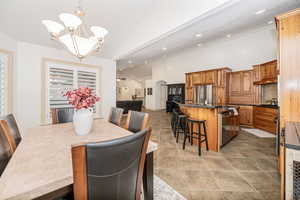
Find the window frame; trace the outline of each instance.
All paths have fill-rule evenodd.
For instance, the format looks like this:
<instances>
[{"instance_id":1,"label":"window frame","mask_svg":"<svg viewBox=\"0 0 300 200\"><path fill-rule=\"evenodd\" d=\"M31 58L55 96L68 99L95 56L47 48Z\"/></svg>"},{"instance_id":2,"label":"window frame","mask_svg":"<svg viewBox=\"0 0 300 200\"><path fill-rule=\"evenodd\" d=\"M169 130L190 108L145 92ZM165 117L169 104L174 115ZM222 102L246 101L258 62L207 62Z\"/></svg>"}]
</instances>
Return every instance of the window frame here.
<instances>
[{"instance_id":1,"label":"window frame","mask_svg":"<svg viewBox=\"0 0 300 200\"><path fill-rule=\"evenodd\" d=\"M13 101L12 103L13 85L13 75L12 77L13 71L13 65L14 53L11 51L0 49L0 54L6 57L7 57L6 64L5 62L4 69L4 75L5 79L4 84L4 97L5 95L4 104L4 115L11 113L12 111Z\"/></svg>"},{"instance_id":2,"label":"window frame","mask_svg":"<svg viewBox=\"0 0 300 200\"><path fill-rule=\"evenodd\" d=\"M60 60L47 58L43 58L42 61L42 83L41 92L42 96L41 111L41 124L47 124L51 123L47 117L46 118L46 113L48 112L50 108L49 101L49 71L50 65L54 65L56 67L60 68L71 69L75 71L80 71L80 69L82 70L91 71L96 73L96 94L101 97L101 76L102 68L101 66L85 64L81 63L71 62ZM101 101L96 103L96 113L94 113L94 118L100 118L102 115L102 101L100 100ZM73 81L77 80L78 85L77 74L78 73L74 73L74 79Z\"/></svg>"}]
</instances>

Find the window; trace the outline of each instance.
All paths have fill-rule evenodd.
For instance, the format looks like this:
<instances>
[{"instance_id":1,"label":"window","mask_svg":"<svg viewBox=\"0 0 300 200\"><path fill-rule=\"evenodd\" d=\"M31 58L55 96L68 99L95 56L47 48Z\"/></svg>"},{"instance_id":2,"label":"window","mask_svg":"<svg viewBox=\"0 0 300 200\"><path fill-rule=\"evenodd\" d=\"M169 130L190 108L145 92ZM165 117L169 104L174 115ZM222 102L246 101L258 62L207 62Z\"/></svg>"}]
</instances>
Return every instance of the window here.
<instances>
[{"instance_id":1,"label":"window","mask_svg":"<svg viewBox=\"0 0 300 200\"><path fill-rule=\"evenodd\" d=\"M9 99L10 95L10 81L11 83L10 70L11 64L12 54L8 52L0 50L0 116L7 114L9 111L10 113L10 103Z\"/></svg>"},{"instance_id":2,"label":"window","mask_svg":"<svg viewBox=\"0 0 300 200\"><path fill-rule=\"evenodd\" d=\"M53 108L71 107L66 99L62 94L68 90L69 90L81 87L83 86L92 88L99 97L100 95L99 90L100 86L99 75L99 68L95 66L87 66L79 64L69 63L62 63L58 62L48 61L45 66L46 70L45 75L45 96L44 117L42 120L45 123L49 123L51 120L51 114L50 110ZM100 117L100 107L99 102L93 107L95 117Z\"/></svg>"}]
</instances>

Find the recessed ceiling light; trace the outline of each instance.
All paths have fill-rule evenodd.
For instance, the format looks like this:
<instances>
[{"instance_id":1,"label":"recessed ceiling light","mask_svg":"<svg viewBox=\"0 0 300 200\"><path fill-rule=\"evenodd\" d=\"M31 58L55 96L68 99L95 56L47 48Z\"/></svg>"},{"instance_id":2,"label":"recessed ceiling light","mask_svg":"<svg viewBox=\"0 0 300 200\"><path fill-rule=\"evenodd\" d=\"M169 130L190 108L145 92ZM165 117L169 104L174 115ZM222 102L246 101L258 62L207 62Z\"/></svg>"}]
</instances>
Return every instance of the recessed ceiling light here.
<instances>
[{"instance_id":1,"label":"recessed ceiling light","mask_svg":"<svg viewBox=\"0 0 300 200\"><path fill-rule=\"evenodd\" d=\"M127 61L129 62L127 63L132 64L132 61L130 60Z\"/></svg>"},{"instance_id":2,"label":"recessed ceiling light","mask_svg":"<svg viewBox=\"0 0 300 200\"><path fill-rule=\"evenodd\" d=\"M227 34L226 36L227 38L231 38L232 35L231 34Z\"/></svg>"},{"instance_id":3,"label":"recessed ceiling light","mask_svg":"<svg viewBox=\"0 0 300 200\"><path fill-rule=\"evenodd\" d=\"M120 82L122 80L119 78L117 78L117 82Z\"/></svg>"},{"instance_id":4,"label":"recessed ceiling light","mask_svg":"<svg viewBox=\"0 0 300 200\"><path fill-rule=\"evenodd\" d=\"M272 21L268 21L268 24L272 24L275 23L271 20Z\"/></svg>"},{"instance_id":5,"label":"recessed ceiling light","mask_svg":"<svg viewBox=\"0 0 300 200\"><path fill-rule=\"evenodd\" d=\"M257 15L264 13L266 10L267 9L264 9L260 10L254 13Z\"/></svg>"},{"instance_id":6,"label":"recessed ceiling light","mask_svg":"<svg viewBox=\"0 0 300 200\"><path fill-rule=\"evenodd\" d=\"M165 47L163 47L162 50L165 51L168 49Z\"/></svg>"},{"instance_id":7,"label":"recessed ceiling light","mask_svg":"<svg viewBox=\"0 0 300 200\"><path fill-rule=\"evenodd\" d=\"M200 47L204 45L202 43L198 43L197 46Z\"/></svg>"},{"instance_id":8,"label":"recessed ceiling light","mask_svg":"<svg viewBox=\"0 0 300 200\"><path fill-rule=\"evenodd\" d=\"M198 38L199 38L203 36L201 33L199 33L194 36Z\"/></svg>"}]
</instances>

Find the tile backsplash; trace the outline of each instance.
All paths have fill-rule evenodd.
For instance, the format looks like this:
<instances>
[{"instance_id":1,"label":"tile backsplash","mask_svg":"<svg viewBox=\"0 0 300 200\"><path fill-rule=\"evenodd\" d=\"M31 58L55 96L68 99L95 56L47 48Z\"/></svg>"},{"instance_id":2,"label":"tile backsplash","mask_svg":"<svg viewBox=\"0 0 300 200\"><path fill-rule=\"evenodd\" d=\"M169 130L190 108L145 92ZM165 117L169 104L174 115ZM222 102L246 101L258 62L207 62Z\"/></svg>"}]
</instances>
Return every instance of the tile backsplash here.
<instances>
[{"instance_id":1,"label":"tile backsplash","mask_svg":"<svg viewBox=\"0 0 300 200\"><path fill-rule=\"evenodd\" d=\"M273 99L271 98L276 98L277 100L278 96L277 84L265 84L267 85L262 85L262 103L264 104L271 103L267 101L269 101Z\"/></svg>"}]
</instances>

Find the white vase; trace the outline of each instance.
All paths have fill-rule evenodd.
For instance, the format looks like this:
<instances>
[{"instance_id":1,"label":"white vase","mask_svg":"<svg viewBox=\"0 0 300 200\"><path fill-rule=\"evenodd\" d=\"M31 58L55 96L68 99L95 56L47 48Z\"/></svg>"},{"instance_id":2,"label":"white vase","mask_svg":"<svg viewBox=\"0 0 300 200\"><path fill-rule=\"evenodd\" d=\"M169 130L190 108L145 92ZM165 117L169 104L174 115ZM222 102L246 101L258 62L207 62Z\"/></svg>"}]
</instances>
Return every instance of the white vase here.
<instances>
[{"instance_id":1,"label":"white vase","mask_svg":"<svg viewBox=\"0 0 300 200\"><path fill-rule=\"evenodd\" d=\"M82 109L78 110L75 110L74 112L73 119L73 123L76 134L80 136L86 135L91 131L93 120L93 112L89 109Z\"/></svg>"}]
</instances>

